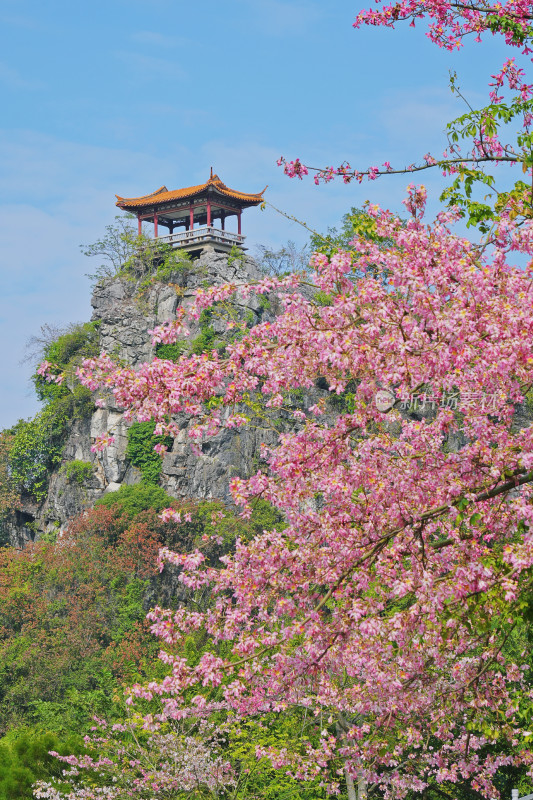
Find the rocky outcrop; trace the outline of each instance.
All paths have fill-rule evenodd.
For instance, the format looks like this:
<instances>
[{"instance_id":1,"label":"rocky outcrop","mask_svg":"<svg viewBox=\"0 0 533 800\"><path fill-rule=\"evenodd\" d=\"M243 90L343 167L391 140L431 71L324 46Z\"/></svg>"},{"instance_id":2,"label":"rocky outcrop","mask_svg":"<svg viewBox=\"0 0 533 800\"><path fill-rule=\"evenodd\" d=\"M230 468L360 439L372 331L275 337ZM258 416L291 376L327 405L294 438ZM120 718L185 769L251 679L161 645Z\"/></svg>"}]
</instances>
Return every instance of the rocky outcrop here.
<instances>
[{"instance_id":1,"label":"rocky outcrop","mask_svg":"<svg viewBox=\"0 0 533 800\"><path fill-rule=\"evenodd\" d=\"M63 453L63 463L51 474L47 496L38 507L27 498L23 503L23 509L14 516L6 528L12 545L20 547L31 539L64 527L71 518L92 505L105 493L118 490L122 484L134 484L141 480L141 473L126 458L128 424L124 420L121 409L110 407L96 409L90 418L72 422ZM205 252L188 267L173 274L167 283L156 283L143 287L137 282L119 278L97 286L92 294L93 320L99 320L100 348L136 367L155 357L149 331L157 325L174 318L178 305L190 303L197 287L231 281L246 282L260 277L256 264L249 256L235 259L216 252ZM189 444L188 429L191 422L184 414L176 419L181 431L163 461L161 484L170 495L178 497L218 498L230 503L229 482L234 475L246 476L258 461L261 442L272 441L273 432L255 427L238 430L225 430L204 444L200 455L194 455ZM241 308L253 324L269 314L253 296ZM102 453L96 454L90 450L95 438L109 430L116 441ZM92 466L92 474L80 480L68 473L67 465L76 461ZM196 336L200 328L192 326L191 337Z\"/></svg>"}]
</instances>

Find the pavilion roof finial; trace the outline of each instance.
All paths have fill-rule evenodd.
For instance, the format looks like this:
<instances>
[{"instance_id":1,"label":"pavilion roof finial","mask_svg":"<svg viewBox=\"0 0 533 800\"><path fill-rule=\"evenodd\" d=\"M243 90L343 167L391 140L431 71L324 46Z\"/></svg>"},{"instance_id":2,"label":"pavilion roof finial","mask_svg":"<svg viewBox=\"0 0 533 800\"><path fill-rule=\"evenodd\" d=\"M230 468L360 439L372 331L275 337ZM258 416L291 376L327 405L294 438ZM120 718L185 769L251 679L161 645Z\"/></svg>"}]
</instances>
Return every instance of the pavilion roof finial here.
<instances>
[{"instance_id":1,"label":"pavilion roof finial","mask_svg":"<svg viewBox=\"0 0 533 800\"><path fill-rule=\"evenodd\" d=\"M213 168L211 165L210 174L210 179L214 178L213 177Z\"/></svg>"}]
</instances>

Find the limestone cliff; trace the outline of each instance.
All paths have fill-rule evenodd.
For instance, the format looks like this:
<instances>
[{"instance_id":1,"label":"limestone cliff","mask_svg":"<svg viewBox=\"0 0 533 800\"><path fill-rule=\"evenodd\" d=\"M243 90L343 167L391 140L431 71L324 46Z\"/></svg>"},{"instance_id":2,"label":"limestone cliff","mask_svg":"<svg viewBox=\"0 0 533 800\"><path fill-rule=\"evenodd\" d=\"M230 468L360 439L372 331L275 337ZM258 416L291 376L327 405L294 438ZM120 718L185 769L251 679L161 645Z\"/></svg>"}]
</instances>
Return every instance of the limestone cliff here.
<instances>
[{"instance_id":1,"label":"limestone cliff","mask_svg":"<svg viewBox=\"0 0 533 800\"><path fill-rule=\"evenodd\" d=\"M24 499L22 510L16 513L8 527L9 539L14 546L22 546L29 540L66 525L69 519L89 507L106 492L117 490L122 483L133 484L141 481L141 474L126 458L128 426L119 408L96 409L90 418L75 421L70 425L63 453L63 463L51 474L46 498L39 506L29 498ZM259 278L256 263L249 257L233 259L213 251L205 252L187 269L173 274L168 283L155 283L140 292L138 283L120 277L97 286L92 296L93 320L99 321L100 349L117 356L135 367L154 358L154 351L148 331L156 325L173 318L178 305L190 301L197 287L236 280L240 282ZM163 461L161 484L174 497L218 498L230 503L229 481L232 476L249 474L259 455L259 442L269 440L273 434L265 429L251 427L244 430L224 431L206 443L200 456L195 456L190 449L187 433L190 421L184 414L176 419L181 430ZM81 483L70 480L65 465L76 460L92 464L92 475L84 477ZM252 324L271 312L260 306L256 298L251 298L242 309ZM104 453L96 454L90 450L95 437L111 430L116 440ZM193 328L190 333L192 337L199 332Z\"/></svg>"}]
</instances>

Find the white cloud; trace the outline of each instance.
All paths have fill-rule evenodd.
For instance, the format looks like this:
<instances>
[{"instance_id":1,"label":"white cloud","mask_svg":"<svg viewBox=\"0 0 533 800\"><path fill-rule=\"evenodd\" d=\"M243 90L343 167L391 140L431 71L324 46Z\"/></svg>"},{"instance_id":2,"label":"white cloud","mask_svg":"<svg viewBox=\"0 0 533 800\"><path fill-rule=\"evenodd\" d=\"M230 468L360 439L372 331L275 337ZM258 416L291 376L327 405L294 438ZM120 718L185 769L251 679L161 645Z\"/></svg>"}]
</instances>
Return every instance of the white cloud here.
<instances>
[{"instance_id":1,"label":"white cloud","mask_svg":"<svg viewBox=\"0 0 533 800\"><path fill-rule=\"evenodd\" d=\"M252 3L247 0L240 0L241 6L245 8L246 12L250 12L252 24L259 28L262 34L266 34L284 37L302 37L323 15L323 8L317 3L306 0L294 0L290 3L286 0L256 0Z\"/></svg>"},{"instance_id":2,"label":"white cloud","mask_svg":"<svg viewBox=\"0 0 533 800\"><path fill-rule=\"evenodd\" d=\"M159 32L149 31L137 31L130 36L133 41L151 46L167 48L176 46L187 41L184 37L178 37L173 35L163 34Z\"/></svg>"},{"instance_id":3,"label":"white cloud","mask_svg":"<svg viewBox=\"0 0 533 800\"><path fill-rule=\"evenodd\" d=\"M13 9L15 9L17 13L13 13L5 9L5 7L9 4L4 0L4 9L0 13L0 20L4 26L11 26L31 30L36 30L45 31L42 22L38 21L33 14L25 15L18 13L20 10L20 3L17 1L16 3L12 2L11 4Z\"/></svg>"},{"instance_id":4,"label":"white cloud","mask_svg":"<svg viewBox=\"0 0 533 800\"><path fill-rule=\"evenodd\" d=\"M10 89L26 91L32 91L41 90L45 85L42 81L31 78L27 78L18 70L0 61L0 82Z\"/></svg>"},{"instance_id":5,"label":"white cloud","mask_svg":"<svg viewBox=\"0 0 533 800\"><path fill-rule=\"evenodd\" d=\"M207 108L198 108L183 106L180 102L179 104L165 103L156 103L147 101L144 106L145 113L155 117L163 117L167 120L173 118L181 124L190 127L200 124L216 124L217 118L215 114Z\"/></svg>"},{"instance_id":6,"label":"white cloud","mask_svg":"<svg viewBox=\"0 0 533 800\"><path fill-rule=\"evenodd\" d=\"M136 72L138 78L152 79L155 77L159 79L184 81L187 76L186 71L174 60L142 54L137 52L125 51L119 51L115 53L116 58L124 63L127 68Z\"/></svg>"}]
</instances>

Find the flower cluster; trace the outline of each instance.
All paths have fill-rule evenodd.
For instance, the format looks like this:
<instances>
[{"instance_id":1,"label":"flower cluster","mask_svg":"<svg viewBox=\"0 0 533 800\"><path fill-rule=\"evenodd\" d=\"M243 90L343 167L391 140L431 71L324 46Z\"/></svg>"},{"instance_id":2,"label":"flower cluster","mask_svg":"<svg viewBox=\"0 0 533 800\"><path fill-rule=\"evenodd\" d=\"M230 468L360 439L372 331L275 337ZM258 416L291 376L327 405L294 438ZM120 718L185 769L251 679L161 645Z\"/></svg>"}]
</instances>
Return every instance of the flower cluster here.
<instances>
[{"instance_id":1,"label":"flower cluster","mask_svg":"<svg viewBox=\"0 0 533 800\"><path fill-rule=\"evenodd\" d=\"M355 169L346 161L336 167L312 167L303 163L299 158L289 161L282 157L277 162L288 176L301 178L313 171L315 184L341 178L346 184L353 180L359 183L366 179L372 181L384 174L416 172L440 165L444 175L455 175L467 168L478 168L487 161L524 164L524 172L531 173L529 138L533 116L531 104L533 97L533 85L527 82L524 69L512 57L506 59L500 69L491 76L489 97L491 106L470 115L469 124L458 129L462 138L466 130L471 141L470 151L463 153L454 136L449 136L450 145L439 159L428 152L418 163L393 168L387 160L381 166L372 165L362 169ZM428 37L439 47L452 51L461 48L463 39L473 34L479 43L484 32L501 35L508 47L518 48L523 56L531 56L531 25L532 13L530 0L509 0L504 3L451 3L446 0L401 0L391 3L376 0L376 6L359 12L353 25L357 30L365 25L394 28L399 22L408 21L413 27L420 18L429 20ZM501 141L501 131L512 118L519 133L516 147ZM453 76L451 90L460 94Z\"/></svg>"},{"instance_id":2,"label":"flower cluster","mask_svg":"<svg viewBox=\"0 0 533 800\"><path fill-rule=\"evenodd\" d=\"M236 780L232 767L222 753L221 741L223 732L204 722L197 723L195 734L188 730L185 724L177 726L162 718L159 722L151 719L141 725L132 721L110 726L103 720L96 720L92 735L85 737L86 746L97 755L67 756L50 753L71 768L63 770L61 788L47 781L38 781L34 787L34 797L43 800L117 800L124 797L137 798L197 795L207 791L215 795L235 786ZM83 782L83 773L88 771L99 778L95 786L94 778ZM143 735L143 729L152 733L149 737ZM162 725L167 723L163 732Z\"/></svg>"},{"instance_id":3,"label":"flower cluster","mask_svg":"<svg viewBox=\"0 0 533 800\"><path fill-rule=\"evenodd\" d=\"M529 702L521 658L509 656L503 646L530 586L533 563L533 426L516 424L515 411L533 382L533 268L515 268L509 260L514 251L533 255L533 222L520 224L503 214L496 232L496 248L480 249L450 230L455 212L442 213L434 227L421 224L426 192L412 185L406 204L415 215L406 223L376 206L369 209L382 242L356 237L353 252L314 256L315 286L332 297L325 307L285 283L281 299L283 311L275 320L255 326L222 353L183 357L178 364L155 361L136 370L114 366L106 356L83 365L84 383L114 391L116 401L143 419L154 416L164 428L175 412L186 411L199 419L193 437L213 435L251 396L275 409L296 387L312 393L319 378L341 402L349 393L347 409L332 416L324 396L302 409L296 427L263 453L269 469L231 483L234 500L245 509L258 496L283 512L288 527L264 532L223 558L222 569L214 569L199 551L183 555L162 550L160 560L180 567L180 581L193 589L210 585L214 603L209 610L156 608L150 615L153 630L170 648L164 655L172 676L133 691L138 698L160 697L167 715L182 719L202 706L205 714L215 709L205 687L219 686L225 709L238 717L295 706L338 722L322 745L269 753L273 761L302 776L341 755L348 774L362 776L392 797L423 789L429 781L472 781L487 794L494 792L493 777L501 765L533 762L529 749L501 755L519 736L518 703ZM425 418L397 406L380 412L373 398L386 386L398 397L491 396L491 404L467 403L459 409L437 406ZM215 645L192 665L176 654L183 639L201 628ZM217 287L202 293L197 301L203 307L231 289ZM218 644L231 642L231 654L216 656ZM238 290L250 294L263 288L251 285Z\"/></svg>"}]
</instances>

